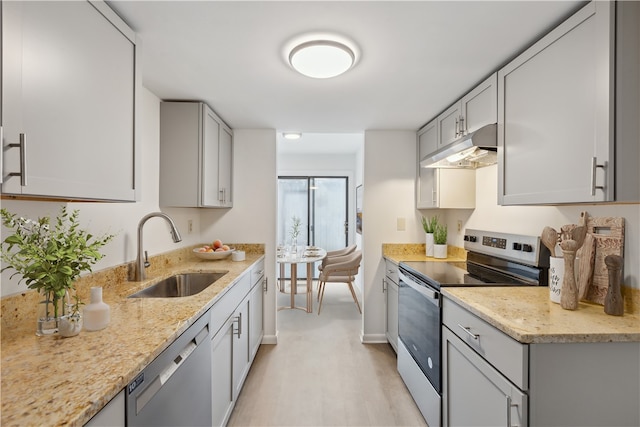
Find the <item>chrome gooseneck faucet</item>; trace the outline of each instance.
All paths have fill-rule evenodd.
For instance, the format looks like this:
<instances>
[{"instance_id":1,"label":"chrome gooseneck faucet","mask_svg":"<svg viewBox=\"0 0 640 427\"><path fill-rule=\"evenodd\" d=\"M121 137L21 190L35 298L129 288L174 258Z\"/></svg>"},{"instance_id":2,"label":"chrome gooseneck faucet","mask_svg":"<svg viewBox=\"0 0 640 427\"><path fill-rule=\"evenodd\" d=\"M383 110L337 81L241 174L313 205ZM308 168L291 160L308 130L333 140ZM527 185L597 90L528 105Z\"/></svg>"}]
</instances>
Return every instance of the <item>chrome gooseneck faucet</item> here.
<instances>
[{"instance_id":1,"label":"chrome gooseneck faucet","mask_svg":"<svg viewBox=\"0 0 640 427\"><path fill-rule=\"evenodd\" d=\"M178 243L182 240L181 236L174 222L167 214L160 212L153 212L146 215L139 221L137 232L137 255L134 280L137 281L141 281L146 279L145 267L149 265L145 258L143 248L143 227L147 220L153 217L160 217L165 219L169 224L171 228L171 233L174 243Z\"/></svg>"}]
</instances>

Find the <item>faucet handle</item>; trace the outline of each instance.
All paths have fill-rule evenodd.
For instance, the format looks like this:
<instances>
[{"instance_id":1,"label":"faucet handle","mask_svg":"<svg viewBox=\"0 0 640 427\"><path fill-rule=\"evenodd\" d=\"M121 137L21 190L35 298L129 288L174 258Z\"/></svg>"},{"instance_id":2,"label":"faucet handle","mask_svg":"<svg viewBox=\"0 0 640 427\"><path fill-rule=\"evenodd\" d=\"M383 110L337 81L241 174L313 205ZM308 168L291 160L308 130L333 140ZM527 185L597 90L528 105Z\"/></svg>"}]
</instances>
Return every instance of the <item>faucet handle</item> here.
<instances>
[{"instance_id":1,"label":"faucet handle","mask_svg":"<svg viewBox=\"0 0 640 427\"><path fill-rule=\"evenodd\" d=\"M149 261L148 260L148 253L145 249L144 254L144 267L147 268L151 265Z\"/></svg>"}]
</instances>

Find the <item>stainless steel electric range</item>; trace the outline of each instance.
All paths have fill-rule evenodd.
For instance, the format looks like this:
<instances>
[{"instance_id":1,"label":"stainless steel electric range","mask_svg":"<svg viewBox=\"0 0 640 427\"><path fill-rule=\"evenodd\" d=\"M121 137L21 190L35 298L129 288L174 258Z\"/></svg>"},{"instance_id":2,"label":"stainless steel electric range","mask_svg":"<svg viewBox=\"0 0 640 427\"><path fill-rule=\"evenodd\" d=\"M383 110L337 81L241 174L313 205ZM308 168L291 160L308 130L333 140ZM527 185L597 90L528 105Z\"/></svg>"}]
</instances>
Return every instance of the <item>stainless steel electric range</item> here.
<instances>
[{"instance_id":1,"label":"stainless steel electric range","mask_svg":"<svg viewBox=\"0 0 640 427\"><path fill-rule=\"evenodd\" d=\"M442 303L441 288L451 286L546 286L547 282L549 251L541 244L539 236L532 236L467 229L464 238L464 247L467 251L467 262L401 262L399 266L399 318L398 369L429 426L441 426L441 349Z\"/></svg>"}]
</instances>

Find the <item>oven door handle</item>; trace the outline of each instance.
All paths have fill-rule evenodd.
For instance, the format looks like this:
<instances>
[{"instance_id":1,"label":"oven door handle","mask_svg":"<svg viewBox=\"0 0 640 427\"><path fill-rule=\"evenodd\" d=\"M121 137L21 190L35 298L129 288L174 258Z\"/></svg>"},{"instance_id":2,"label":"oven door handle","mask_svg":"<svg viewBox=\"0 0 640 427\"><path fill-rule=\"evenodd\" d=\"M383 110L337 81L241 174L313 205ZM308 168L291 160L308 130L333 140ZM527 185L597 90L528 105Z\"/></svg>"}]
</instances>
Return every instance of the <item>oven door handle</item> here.
<instances>
[{"instance_id":1,"label":"oven door handle","mask_svg":"<svg viewBox=\"0 0 640 427\"><path fill-rule=\"evenodd\" d=\"M399 273L400 282L405 284L428 299L428 301L437 306L441 305L440 304L440 299L439 297L440 293L425 286L421 286L407 276L402 273Z\"/></svg>"}]
</instances>

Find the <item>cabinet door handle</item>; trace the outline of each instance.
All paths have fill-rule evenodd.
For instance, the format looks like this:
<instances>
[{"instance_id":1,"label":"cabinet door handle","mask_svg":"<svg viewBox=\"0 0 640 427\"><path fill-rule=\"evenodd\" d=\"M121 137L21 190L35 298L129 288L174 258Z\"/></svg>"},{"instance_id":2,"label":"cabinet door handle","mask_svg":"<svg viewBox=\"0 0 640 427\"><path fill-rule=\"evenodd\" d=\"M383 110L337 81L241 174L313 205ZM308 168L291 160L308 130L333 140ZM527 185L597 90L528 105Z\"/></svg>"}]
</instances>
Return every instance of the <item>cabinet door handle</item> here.
<instances>
[{"instance_id":1,"label":"cabinet door handle","mask_svg":"<svg viewBox=\"0 0 640 427\"><path fill-rule=\"evenodd\" d=\"M27 186L27 173L26 150L26 134L20 132L19 137L19 143L14 143L6 145L9 148L13 148L17 147L20 151L20 172L13 172L8 174L8 176L20 176L21 186Z\"/></svg>"},{"instance_id":2,"label":"cabinet door handle","mask_svg":"<svg viewBox=\"0 0 640 427\"><path fill-rule=\"evenodd\" d=\"M596 174L597 168L601 168L604 169L606 165L602 164L597 164L597 159L596 157L592 157L592 161L591 168L592 172L591 177L591 195L595 197L596 191L596 189L599 189L604 190L604 186L596 186Z\"/></svg>"},{"instance_id":3,"label":"cabinet door handle","mask_svg":"<svg viewBox=\"0 0 640 427\"><path fill-rule=\"evenodd\" d=\"M512 422L511 409L513 407L518 407L518 404L516 404L512 403L512 400L510 396L506 396L507 412L507 424L506 422L507 427L520 427L517 425L513 426L511 420Z\"/></svg>"},{"instance_id":4,"label":"cabinet door handle","mask_svg":"<svg viewBox=\"0 0 640 427\"><path fill-rule=\"evenodd\" d=\"M462 136L466 134L467 133L465 125L465 120L464 116L461 116L459 120L460 120L460 134L458 135Z\"/></svg>"},{"instance_id":5,"label":"cabinet door handle","mask_svg":"<svg viewBox=\"0 0 640 427\"><path fill-rule=\"evenodd\" d=\"M457 138L459 135L460 134L459 129L459 120L460 119L456 118L455 123L455 137Z\"/></svg>"},{"instance_id":6,"label":"cabinet door handle","mask_svg":"<svg viewBox=\"0 0 640 427\"><path fill-rule=\"evenodd\" d=\"M434 189L432 189L432 202L433 206L436 206L437 204L437 191Z\"/></svg>"},{"instance_id":7,"label":"cabinet door handle","mask_svg":"<svg viewBox=\"0 0 640 427\"><path fill-rule=\"evenodd\" d=\"M242 313L238 313L240 314L234 318L234 323L238 324L237 325L237 329L234 331L234 335L237 335L238 338L240 338L242 334Z\"/></svg>"},{"instance_id":8,"label":"cabinet door handle","mask_svg":"<svg viewBox=\"0 0 640 427\"><path fill-rule=\"evenodd\" d=\"M263 280L263 289L264 293L267 293L268 291L268 279L265 277Z\"/></svg>"},{"instance_id":9,"label":"cabinet door handle","mask_svg":"<svg viewBox=\"0 0 640 427\"><path fill-rule=\"evenodd\" d=\"M470 331L470 328L463 326L460 324L457 325L463 330L470 336L475 340L478 340L479 336L479 334L475 334Z\"/></svg>"},{"instance_id":10,"label":"cabinet door handle","mask_svg":"<svg viewBox=\"0 0 640 427\"><path fill-rule=\"evenodd\" d=\"M382 292L385 293L386 291L386 280L384 277L382 280ZM388 270L389 272L391 271L389 270Z\"/></svg>"}]
</instances>

